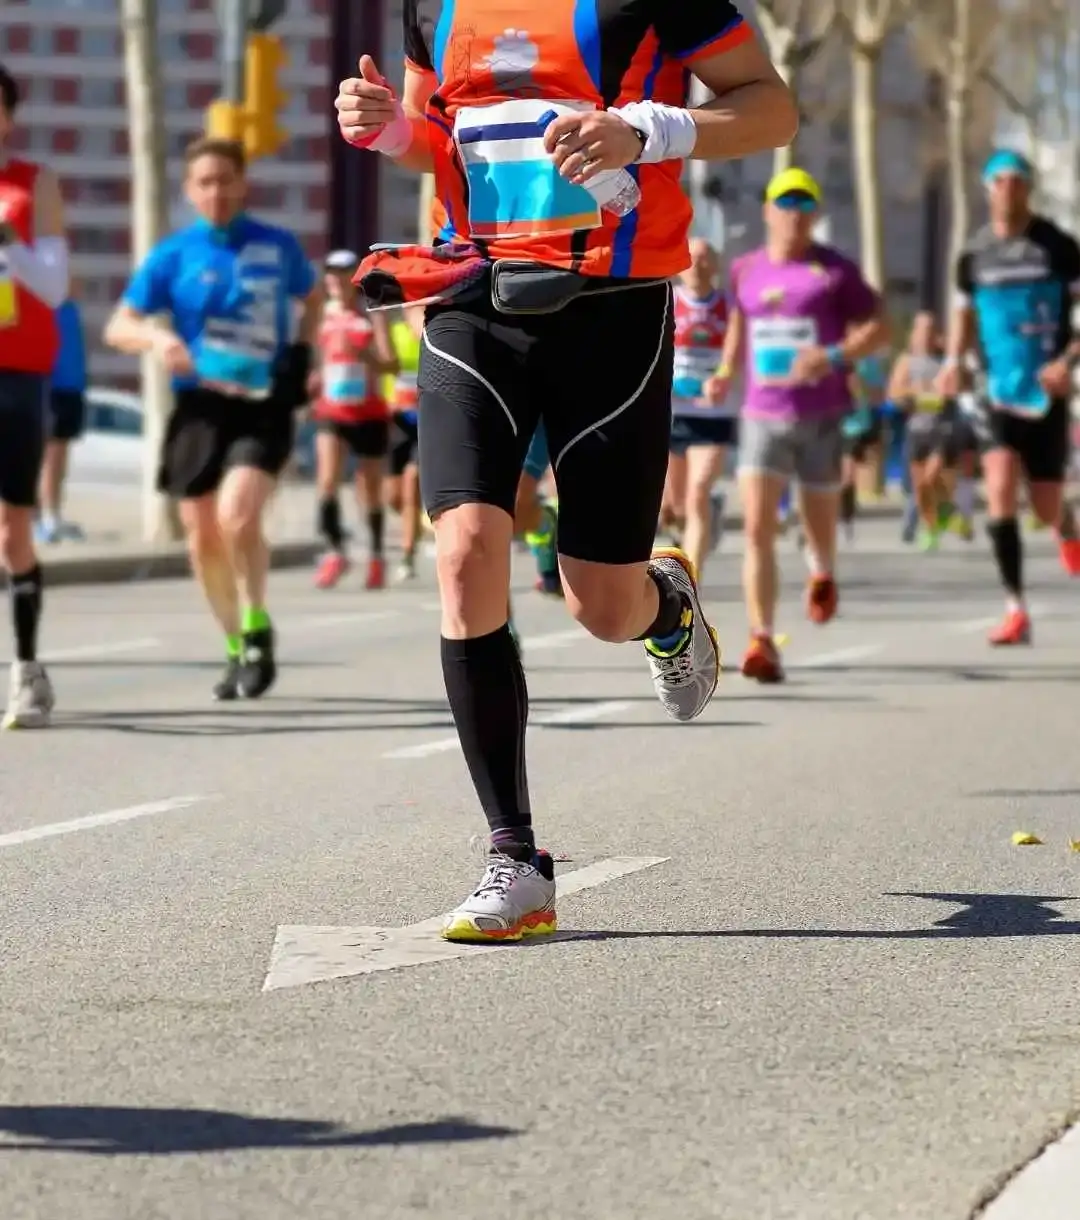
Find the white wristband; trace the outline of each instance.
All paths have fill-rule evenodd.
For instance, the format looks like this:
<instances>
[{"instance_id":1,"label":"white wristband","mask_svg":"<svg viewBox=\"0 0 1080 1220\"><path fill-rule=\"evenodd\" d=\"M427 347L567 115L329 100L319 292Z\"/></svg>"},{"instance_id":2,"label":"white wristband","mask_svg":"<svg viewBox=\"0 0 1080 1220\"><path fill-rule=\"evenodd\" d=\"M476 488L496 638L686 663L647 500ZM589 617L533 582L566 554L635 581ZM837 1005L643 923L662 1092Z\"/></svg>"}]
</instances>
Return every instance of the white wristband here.
<instances>
[{"instance_id":1,"label":"white wristband","mask_svg":"<svg viewBox=\"0 0 1080 1220\"><path fill-rule=\"evenodd\" d=\"M652 164L670 160L684 160L692 155L697 139L696 124L690 110L644 100L613 108L610 112L618 116L645 136L646 142L638 159L639 163Z\"/></svg>"}]
</instances>

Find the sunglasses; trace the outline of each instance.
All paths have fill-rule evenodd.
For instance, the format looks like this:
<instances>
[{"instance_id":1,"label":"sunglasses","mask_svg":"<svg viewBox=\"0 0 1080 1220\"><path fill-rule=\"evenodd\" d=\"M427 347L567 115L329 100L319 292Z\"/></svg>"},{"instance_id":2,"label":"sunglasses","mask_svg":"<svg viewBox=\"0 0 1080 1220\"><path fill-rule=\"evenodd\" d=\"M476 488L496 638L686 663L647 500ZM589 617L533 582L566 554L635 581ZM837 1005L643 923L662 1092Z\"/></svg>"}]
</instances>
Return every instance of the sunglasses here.
<instances>
[{"instance_id":1,"label":"sunglasses","mask_svg":"<svg viewBox=\"0 0 1080 1220\"><path fill-rule=\"evenodd\" d=\"M1030 185L1030 178L1025 174L1019 171L1004 170L1006 171L1000 171L988 177L985 181L988 186L1000 185L1011 181L1012 182L1024 185Z\"/></svg>"},{"instance_id":2,"label":"sunglasses","mask_svg":"<svg viewBox=\"0 0 1080 1220\"><path fill-rule=\"evenodd\" d=\"M815 199L805 192L796 191L786 193L773 200L774 205L778 208L785 211L797 211L805 214L809 214L817 211L818 205Z\"/></svg>"}]
</instances>

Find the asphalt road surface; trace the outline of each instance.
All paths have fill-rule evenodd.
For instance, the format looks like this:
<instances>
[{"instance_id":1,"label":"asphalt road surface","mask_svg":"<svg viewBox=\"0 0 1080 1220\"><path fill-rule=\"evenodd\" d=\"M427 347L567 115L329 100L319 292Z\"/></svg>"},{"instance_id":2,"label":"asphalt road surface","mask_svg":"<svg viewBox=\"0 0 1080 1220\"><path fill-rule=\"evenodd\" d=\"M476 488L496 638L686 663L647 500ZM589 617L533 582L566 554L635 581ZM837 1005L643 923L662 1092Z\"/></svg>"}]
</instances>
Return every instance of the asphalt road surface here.
<instances>
[{"instance_id":1,"label":"asphalt road surface","mask_svg":"<svg viewBox=\"0 0 1080 1220\"><path fill-rule=\"evenodd\" d=\"M802 564L789 543L785 558L788 685L764 690L728 673L709 712L691 727L664 721L636 646L612 648L581 637L560 608L527 591L524 565L516 602L533 696L530 762L541 841L564 859L559 939L534 946L442 951L427 923L461 899L480 874L468 840L482 829L442 697L433 580L373 595L352 584L318 595L305 572L276 575L271 596L281 635L282 680L261 704L214 707L207 698L219 664L218 641L189 582L73 588L49 594L45 637L60 701L55 730L0 738L0 1214L7 1220L476 1220L655 1220L968 1220L1064 1129L1080 1098L1080 877L1076 692L1080 675L1079 591L1058 570L1048 539L1035 539L1028 568L1038 615L1034 648L992 653L982 637L1001 608L983 541L922 557L895 541L895 524L869 524L843 558L842 617L823 630L804 623L797 598ZM1011 1220L1065 1220L1080 1191L1040 1186L1042 1158L985 1213ZM707 590L732 666L745 643L734 545L715 562ZM1080 1165L1075 1137L1057 1150L1059 1183ZM1007 1211L1012 1187L1027 1183L1029 1201ZM1014 847L1015 831L1036 832L1043 846Z\"/></svg>"}]
</instances>

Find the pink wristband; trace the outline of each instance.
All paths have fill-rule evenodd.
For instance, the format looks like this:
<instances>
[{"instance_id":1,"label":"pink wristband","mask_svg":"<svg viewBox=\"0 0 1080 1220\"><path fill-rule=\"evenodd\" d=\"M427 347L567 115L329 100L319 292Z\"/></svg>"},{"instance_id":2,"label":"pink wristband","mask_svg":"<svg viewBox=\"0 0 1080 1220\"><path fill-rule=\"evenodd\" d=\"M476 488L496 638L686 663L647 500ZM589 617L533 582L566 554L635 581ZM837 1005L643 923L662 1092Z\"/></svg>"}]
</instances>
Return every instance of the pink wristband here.
<instances>
[{"instance_id":1,"label":"pink wristband","mask_svg":"<svg viewBox=\"0 0 1080 1220\"><path fill-rule=\"evenodd\" d=\"M395 115L390 122L383 125L373 133L368 133L355 137L345 136L346 140L354 147L378 152L391 157L399 156L405 152L412 142L412 122L405 114L400 102L394 101Z\"/></svg>"}]
</instances>

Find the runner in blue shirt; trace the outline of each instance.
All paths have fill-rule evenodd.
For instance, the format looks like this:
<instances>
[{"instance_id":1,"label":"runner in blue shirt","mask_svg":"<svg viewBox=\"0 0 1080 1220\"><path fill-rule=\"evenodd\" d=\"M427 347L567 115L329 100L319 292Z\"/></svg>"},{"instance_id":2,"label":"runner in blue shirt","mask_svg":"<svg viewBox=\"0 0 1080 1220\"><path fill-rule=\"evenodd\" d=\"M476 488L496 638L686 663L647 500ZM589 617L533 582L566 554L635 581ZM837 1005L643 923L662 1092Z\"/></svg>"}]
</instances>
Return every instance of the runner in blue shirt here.
<instances>
[{"instance_id":1,"label":"runner in blue shirt","mask_svg":"<svg viewBox=\"0 0 1080 1220\"><path fill-rule=\"evenodd\" d=\"M158 484L161 491L178 499L197 577L227 638L227 668L214 690L214 698L260 697L276 679L273 629L264 604L269 557L261 525L263 511L289 458L293 442L293 412L304 405L320 296L314 271L292 232L257 220L246 212L247 177L243 149L233 142L201 138L186 155L186 194L199 220L161 241L136 270L106 332L107 343L130 354L153 352L171 373L176 404L166 426ZM155 317L165 313L172 323L166 326Z\"/></svg>"},{"instance_id":2,"label":"runner in blue shirt","mask_svg":"<svg viewBox=\"0 0 1080 1220\"><path fill-rule=\"evenodd\" d=\"M987 527L1006 597L1006 617L988 638L992 646L1027 645L1033 633L1024 594L1022 548L1016 513L1020 479L1026 479L1031 507L1042 523L1058 527L1062 563L1069 575L1080 575L1080 544L1072 514L1063 512L1063 492L1069 452L1070 405L1075 369L1080 362L1080 342L1072 322L1073 306L1080 298L1080 247L1075 238L1032 210L1033 168L1023 155L1009 150L998 150L983 168L990 221L966 243L955 268L956 301L950 330L947 359L939 376L940 392L955 397L964 389L963 363L974 350L985 373L985 408L975 426L981 443L988 516Z\"/></svg>"}]
</instances>

